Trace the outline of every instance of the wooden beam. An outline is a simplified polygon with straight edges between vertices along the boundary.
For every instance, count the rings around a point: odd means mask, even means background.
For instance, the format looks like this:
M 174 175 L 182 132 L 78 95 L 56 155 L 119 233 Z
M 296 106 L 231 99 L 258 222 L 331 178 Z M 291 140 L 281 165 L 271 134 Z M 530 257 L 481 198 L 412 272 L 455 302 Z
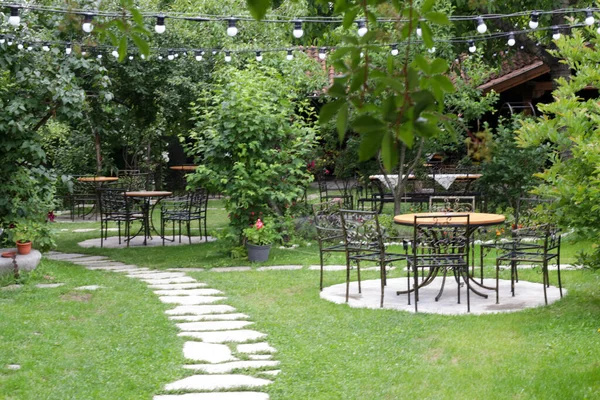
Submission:
M 510 73 L 490 81 L 477 87 L 485 93 L 493 90 L 499 93 L 505 91 L 535 78 L 547 73 L 550 72 L 550 68 L 541 61 L 537 61 L 537 62 L 511 72 Z

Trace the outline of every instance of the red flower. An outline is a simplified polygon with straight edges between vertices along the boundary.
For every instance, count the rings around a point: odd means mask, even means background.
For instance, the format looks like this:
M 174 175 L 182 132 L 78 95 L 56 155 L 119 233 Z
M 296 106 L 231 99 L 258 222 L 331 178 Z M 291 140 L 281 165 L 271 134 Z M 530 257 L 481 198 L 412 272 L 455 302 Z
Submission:
M 263 228 L 264 225 L 262 221 L 260 220 L 262 219 L 257 219 L 257 222 L 255 224 L 256 229 L 259 229 Z
M 49 213 L 48 211 L 47 218 L 49 222 L 54 222 L 55 220 L 55 216 L 53 212 L 54 211 L 50 211 Z

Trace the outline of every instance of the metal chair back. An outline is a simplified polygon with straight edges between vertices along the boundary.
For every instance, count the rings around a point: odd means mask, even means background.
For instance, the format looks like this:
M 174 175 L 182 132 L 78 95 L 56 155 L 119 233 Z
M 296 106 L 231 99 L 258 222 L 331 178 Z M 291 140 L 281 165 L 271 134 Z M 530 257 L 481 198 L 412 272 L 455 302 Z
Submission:
M 459 213 L 475 212 L 475 205 L 476 201 L 475 196 L 429 196 L 429 211 L 432 212 L 461 212 Z

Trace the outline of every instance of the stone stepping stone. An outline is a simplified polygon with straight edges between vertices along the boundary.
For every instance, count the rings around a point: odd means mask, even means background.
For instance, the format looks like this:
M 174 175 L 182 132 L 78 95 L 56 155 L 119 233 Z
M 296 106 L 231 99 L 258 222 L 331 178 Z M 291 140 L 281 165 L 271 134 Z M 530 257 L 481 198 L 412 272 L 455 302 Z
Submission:
M 189 268 L 169 268 L 165 269 L 168 271 L 187 272 L 203 272 L 207 270 L 203 268 L 191 267 Z
M 176 278 L 158 279 L 143 279 L 141 280 L 151 285 L 159 285 L 173 283 L 196 283 L 196 280 L 190 277 L 185 276 L 183 277 Z
M 106 258 L 106 259 L 95 260 L 89 261 L 80 261 L 80 259 L 74 259 L 73 262 L 79 265 L 92 266 L 102 266 L 119 265 L 123 265 L 123 263 L 116 261 L 111 260 Z
M 91 270 L 102 270 L 114 272 L 127 272 L 132 273 L 135 271 L 139 271 L 144 272 L 151 271 L 147 268 L 141 268 L 134 265 L 128 265 L 120 263 L 115 263 L 114 265 L 98 266 L 86 266 L 86 269 Z
M 21 369 L 21 366 L 18 364 L 9 364 L 5 367 L 9 370 L 17 370 Z
M 252 360 L 267 360 L 272 359 L 272 355 L 251 354 L 250 354 L 248 357 Z
M 265 338 L 267 334 L 252 330 L 234 330 L 232 331 L 200 332 L 182 332 L 177 335 L 181 337 L 189 337 L 202 340 L 203 342 L 212 343 L 227 343 L 231 342 L 236 343 L 244 343 L 246 342 Z
M 192 305 L 211 304 L 228 298 L 219 296 L 160 296 L 159 299 L 161 302 L 169 304 Z
M 229 314 L 215 314 L 183 316 L 170 316 L 169 319 L 176 321 L 183 321 L 192 322 L 196 321 L 217 320 L 241 320 L 251 318 L 247 315 L 242 313 L 233 313 Z
M 197 289 L 184 289 L 160 290 L 156 290 L 153 292 L 157 295 L 164 295 L 183 296 L 187 296 L 191 295 L 202 296 L 212 295 L 223 294 L 223 292 L 216 289 L 202 288 Z
M 185 273 L 177 272 L 149 272 L 151 273 L 132 274 L 126 276 L 141 279 L 161 279 L 176 278 L 185 277 L 186 275 Z
M 64 283 L 57 283 L 45 284 L 41 283 L 39 284 L 35 284 L 36 288 L 56 288 L 65 285 Z
M 92 291 L 97 290 L 101 288 L 104 288 L 104 286 L 96 285 L 89 285 L 87 286 L 83 286 L 74 288 L 74 290 L 80 290 L 82 291 L 87 290 Z
M 265 393 L 259 392 L 215 392 L 213 393 L 192 393 L 172 395 L 164 395 L 154 396 L 152 400 L 269 400 L 269 395 Z
M 344 271 L 346 270 L 346 266 L 344 265 L 325 265 L 323 268 L 324 271 Z M 317 265 L 312 265 L 307 269 L 311 270 L 315 270 L 319 271 L 321 266 Z
M 87 257 L 83 254 L 69 253 L 47 253 L 46 258 L 54 260 L 63 261 L 65 261 L 77 258 L 83 258 Z
M 108 260 L 110 261 L 107 257 L 103 256 L 83 256 L 85 257 L 75 259 L 73 260 L 68 260 L 76 264 L 81 265 L 85 265 L 86 262 L 93 262 L 91 261 L 97 262 L 103 260 Z
M 241 272 L 250 271 L 253 269 L 250 267 L 217 267 L 209 270 L 209 271 L 214 272 Z
M 243 344 L 237 345 L 237 352 L 254 354 L 255 353 L 273 353 L 277 351 L 276 349 L 272 347 L 266 342 L 260 342 L 262 343 Z
M 179 329 L 183 331 L 212 331 L 227 330 L 240 329 L 249 325 L 253 324 L 253 322 L 247 321 L 210 321 L 208 322 L 188 322 L 180 323 L 176 324 Z
M 206 343 L 200 342 L 189 341 L 184 343 L 183 352 L 185 358 L 190 360 L 199 361 L 203 361 L 211 363 L 221 363 L 229 361 L 237 361 L 238 359 L 234 357 L 229 346 L 222 344 Z
M 257 268 L 257 271 L 262 271 L 291 270 L 301 270 L 303 267 L 299 265 L 286 265 L 282 266 L 269 266 L 261 267 Z
M 88 232 L 97 231 L 97 229 L 95 228 L 78 228 L 80 229 L 76 229 L 72 230 L 72 232 L 77 233 L 84 233 Z
M 151 289 L 164 290 L 176 290 L 187 289 L 202 288 L 207 286 L 207 284 L 205 283 L 196 282 L 196 283 L 165 284 L 153 285 L 149 285 L 150 290 Z
M 185 369 L 200 371 L 210 374 L 216 374 L 229 373 L 237 369 L 255 368 L 270 367 L 280 365 L 279 361 L 235 361 L 219 364 L 198 364 L 184 365 Z
M 274 376 L 278 375 L 281 371 L 282 370 L 271 370 L 267 371 L 262 371 L 259 373 L 267 375 Z
M 209 314 L 224 313 L 236 311 L 234 307 L 227 305 L 198 305 L 194 306 L 178 306 L 172 309 L 165 311 L 166 314 L 171 315 L 204 315 Z
M 212 391 L 221 389 L 233 389 L 243 387 L 260 387 L 268 385 L 272 383 L 272 381 L 260 378 L 256 378 L 244 375 L 228 374 L 222 375 L 194 375 L 166 385 L 164 389 L 168 391 L 185 390 L 197 390 Z

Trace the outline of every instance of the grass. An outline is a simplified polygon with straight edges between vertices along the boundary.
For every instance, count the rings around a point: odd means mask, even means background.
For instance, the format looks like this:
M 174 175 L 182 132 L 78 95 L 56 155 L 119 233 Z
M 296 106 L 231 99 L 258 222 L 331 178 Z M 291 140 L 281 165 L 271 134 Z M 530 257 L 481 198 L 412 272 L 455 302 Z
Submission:
M 562 279 L 569 295 L 549 306 L 509 314 L 448 316 L 417 314 L 387 310 L 354 309 L 320 300 L 318 288 L 318 272 L 305 269 L 298 271 L 244 272 L 223 274 L 189 271 L 189 275 L 226 293 L 230 305 L 251 316 L 255 329 L 268 334 L 268 342 L 277 349 L 282 372 L 266 390 L 273 399 L 361 399 L 438 398 L 443 399 L 518 398 L 529 399 L 600 398 L 600 276 L 587 270 L 565 271 Z M 182 343 L 174 327 L 163 314 L 164 307 L 144 285 L 121 275 L 87 270 L 64 263 L 45 261 L 21 290 L 0 292 L 2 315 L 0 322 L 0 399 L 110 399 L 149 398 L 167 383 L 190 374 L 180 368 Z M 59 251 L 106 255 L 116 260 L 151 268 L 247 265 L 247 261 L 231 259 L 219 243 L 174 247 L 134 249 L 82 249 L 75 244 L 86 238 L 97 237 L 98 232 L 72 234 L 71 228 L 97 227 L 97 223 L 76 224 L 64 223 L 57 226 L 70 230 L 59 235 Z M 275 249 L 267 265 L 296 264 L 318 264 L 318 249 L 314 244 L 293 250 Z M 574 263 L 577 249 L 590 245 L 566 240 L 562 249 L 564 263 Z M 81 302 L 73 287 L 96 283 L 106 286 Z M 40 281 L 67 282 L 65 287 L 53 289 L 36 289 L 33 284 Z M 208 217 L 215 229 L 221 226 L 226 216 L 221 209 Z M 343 282 L 343 272 L 330 272 L 326 274 L 326 285 Z M 541 275 L 536 271 L 521 271 L 520 279 L 541 282 Z M 2 364 L 21 363 L 21 370 L 9 371 Z M 328 263 L 343 264 L 342 257 L 331 257 Z M 375 278 L 375 273 L 369 272 L 365 279 Z

